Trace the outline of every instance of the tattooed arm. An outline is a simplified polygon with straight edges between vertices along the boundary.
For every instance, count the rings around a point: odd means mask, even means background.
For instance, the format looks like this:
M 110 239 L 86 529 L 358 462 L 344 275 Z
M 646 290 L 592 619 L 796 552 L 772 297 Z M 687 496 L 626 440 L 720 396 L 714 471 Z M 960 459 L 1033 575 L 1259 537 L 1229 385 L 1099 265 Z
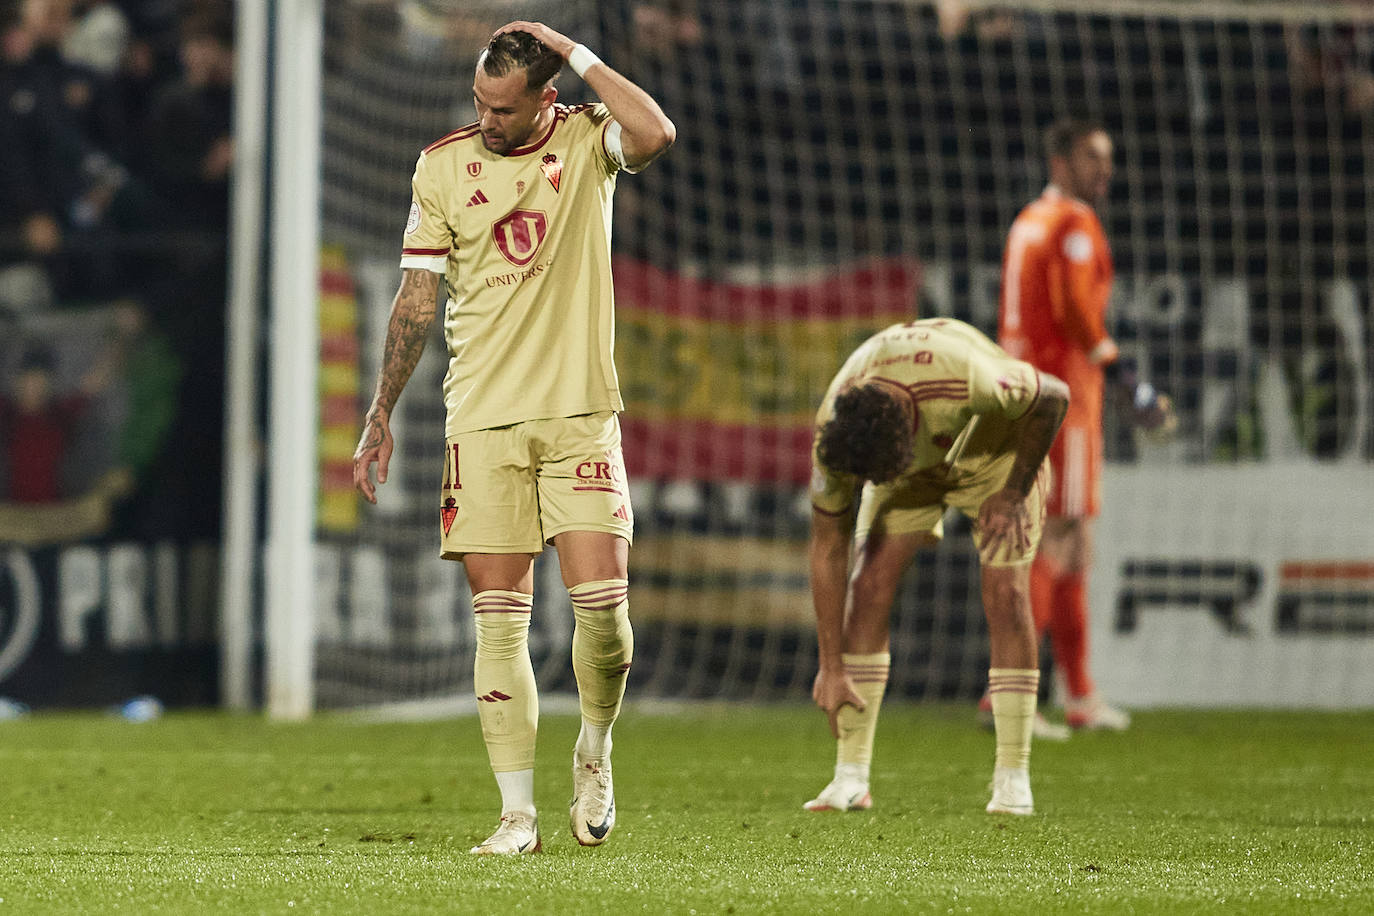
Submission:
M 393 302 L 381 366 L 372 403 L 366 415 L 362 434 L 353 458 L 354 485 L 370 503 L 377 503 L 375 486 L 371 479 L 371 466 L 377 464 L 377 484 L 386 482 L 389 463 L 395 444 L 389 428 L 389 417 L 401 392 L 415 369 L 436 316 L 439 274 L 428 270 L 409 268 L 403 270 L 402 280 Z

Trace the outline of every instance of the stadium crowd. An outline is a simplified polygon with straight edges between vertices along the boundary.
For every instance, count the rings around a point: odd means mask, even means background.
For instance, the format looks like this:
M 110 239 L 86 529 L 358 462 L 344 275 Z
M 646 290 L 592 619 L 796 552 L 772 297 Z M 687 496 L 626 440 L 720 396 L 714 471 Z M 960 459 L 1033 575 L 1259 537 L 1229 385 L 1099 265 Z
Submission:
M 28 515 L 6 515 L 0 539 L 29 542 L 111 533 L 199 538 L 218 535 L 228 189 L 232 161 L 233 7 L 229 0 L 3 0 L 0 5 L 0 326 L 1 419 L 6 446 L 0 493 L 7 504 L 32 508 Z M 102 508 L 89 526 L 46 526 L 43 511 L 94 499 Z M 32 472 L 38 454 L 50 472 L 36 488 Z

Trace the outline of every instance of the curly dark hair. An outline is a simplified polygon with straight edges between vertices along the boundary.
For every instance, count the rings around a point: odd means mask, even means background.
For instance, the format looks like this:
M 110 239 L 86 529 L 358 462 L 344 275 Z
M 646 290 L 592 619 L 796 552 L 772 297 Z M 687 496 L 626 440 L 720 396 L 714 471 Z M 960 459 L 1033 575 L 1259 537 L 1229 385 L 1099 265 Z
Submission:
M 817 447 L 818 458 L 825 467 L 878 483 L 890 481 L 902 473 L 914 459 L 910 414 L 891 392 L 877 385 L 868 384 L 852 387 L 840 393 L 835 399 L 832 418 L 821 426 Z
M 521 31 L 511 31 L 493 37 L 485 49 L 481 62 L 484 71 L 488 76 L 501 77 L 518 68 L 526 70 L 526 85 L 529 90 L 540 89 L 560 74 L 563 58 L 529 33 Z

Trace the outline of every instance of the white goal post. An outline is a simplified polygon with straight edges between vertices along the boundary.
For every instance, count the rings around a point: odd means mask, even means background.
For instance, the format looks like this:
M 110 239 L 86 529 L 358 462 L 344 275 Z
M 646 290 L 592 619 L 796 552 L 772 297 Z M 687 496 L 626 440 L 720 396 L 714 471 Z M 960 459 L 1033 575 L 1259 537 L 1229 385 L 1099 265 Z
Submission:
M 825 382 L 858 339 L 912 313 L 951 315 L 994 330 L 1001 246 L 1013 216 L 1046 182 L 1040 134 L 1055 116 L 1097 118 L 1116 140 L 1116 176 L 1101 212 L 1117 265 L 1110 329 L 1180 409 L 1180 435 L 1169 445 L 1147 444 L 1109 415 L 1102 541 L 1091 581 L 1094 668 L 1102 688 L 1123 705 L 1374 706 L 1374 676 L 1365 665 L 1374 637 L 1374 331 L 1374 9 L 1367 5 L 1155 0 L 915 3 L 910 0 L 498 0 L 387 4 L 282 0 L 273 6 L 278 55 L 274 94 L 267 475 L 268 571 L 260 600 L 239 581 L 225 619 L 264 624 L 224 657 L 234 703 L 261 644 L 271 713 L 432 701 L 446 709 L 470 707 L 472 626 L 461 566 L 438 560 L 434 507 L 443 341 L 433 339 L 392 420 L 399 447 L 379 507 L 360 506 L 341 476 L 376 374 L 417 151 L 471 117 L 470 72 L 485 35 L 509 18 L 542 19 L 584 42 L 655 96 L 679 127 L 676 147 L 642 174 L 619 179 L 614 242 L 623 423 L 636 517 L 630 597 L 637 638 L 631 697 L 806 700 L 816 664 L 805 562 L 808 423 Z M 977 698 L 987 674 L 987 645 L 967 524 L 951 516 L 944 544 L 918 557 L 893 609 L 891 694 L 912 699 Z M 571 691 L 571 612 L 552 557 L 540 559 L 531 646 L 541 690 Z M 565 101 L 585 98 L 581 81 L 566 71 L 557 83 Z M 253 569 L 237 530 L 232 570 Z

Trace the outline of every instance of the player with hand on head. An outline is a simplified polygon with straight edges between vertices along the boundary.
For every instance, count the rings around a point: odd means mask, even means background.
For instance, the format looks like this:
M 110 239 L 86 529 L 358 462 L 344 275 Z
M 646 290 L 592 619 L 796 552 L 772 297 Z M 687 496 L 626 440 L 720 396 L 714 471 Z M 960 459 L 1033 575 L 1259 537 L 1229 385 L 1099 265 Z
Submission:
M 1031 572 L 1031 594 L 1038 634 L 1049 631 L 1056 666 L 1065 679 L 1067 724 L 1074 728 L 1123 730 L 1129 725 L 1129 714 L 1106 703 L 1097 692 L 1089 671 L 1086 581 L 1091 560 L 1094 519 L 1099 511 L 1103 444 L 1102 421 L 1104 391 L 1151 437 L 1167 437 L 1178 423 L 1168 398 L 1140 380 L 1131 361 L 1123 357 L 1104 326 L 1114 271 L 1105 233 L 1094 208 L 1106 195 L 1112 173 L 1113 142 L 1101 126 L 1091 121 L 1063 120 L 1052 125 L 1045 136 L 1050 182 L 1040 197 L 1025 207 L 1011 226 L 1004 251 L 998 341 L 1012 355 L 1066 381 L 1073 397 L 1063 427 L 1050 455 L 1054 476 L 1042 545 Z
M 1068 404 L 1068 390 L 1061 381 L 1011 357 L 971 326 L 951 319 L 928 319 L 891 327 L 866 340 L 848 359 L 830 385 L 816 418 L 809 560 L 819 648 L 819 667 L 812 698 L 827 714 L 838 748 L 833 780 L 804 808 L 815 811 L 869 808 L 869 772 L 878 715 L 889 672 L 889 617 L 900 579 L 918 550 L 941 539 L 945 509 L 955 507 L 974 520 L 973 535 L 980 557 L 983 605 L 991 641 L 991 679 L 996 738 L 993 795 L 985 810 L 991 813 L 1032 814 L 1028 765 L 1039 675 L 1029 597 L 1029 567 L 1039 543 L 1048 470 L 1044 462 Z
M 370 502 L 377 502 L 371 467 L 384 484 L 394 446 L 388 419 L 418 360 L 435 318 L 441 277 L 448 283 L 443 325 L 450 358 L 443 386 L 446 407 L 445 462 L 437 515 L 443 558 L 463 561 L 473 596 L 477 647 L 473 679 L 482 731 L 502 799 L 501 822 L 494 834 L 471 851 L 481 854 L 525 854 L 542 848 L 532 790 L 539 700 L 528 648 L 535 559 L 550 542 L 556 550 L 575 616 L 572 653 L 583 718 L 573 761 L 572 832 L 583 846 L 603 843 L 616 820 L 610 761 L 611 729 L 621 706 L 634 643 L 628 613 L 628 556 L 632 519 L 617 414 L 623 408 L 612 354 L 614 310 L 610 253 L 612 198 L 618 173 L 640 171 L 674 143 L 675 127 L 646 93 L 573 40 L 540 23 L 519 21 L 498 29 L 479 57 L 472 87 L 478 120 L 432 143 L 417 159 L 401 263 L 402 281 L 394 299 L 376 391 L 354 458 L 354 483 Z M 554 83 L 565 61 L 600 96 L 600 104 L 561 106 Z

